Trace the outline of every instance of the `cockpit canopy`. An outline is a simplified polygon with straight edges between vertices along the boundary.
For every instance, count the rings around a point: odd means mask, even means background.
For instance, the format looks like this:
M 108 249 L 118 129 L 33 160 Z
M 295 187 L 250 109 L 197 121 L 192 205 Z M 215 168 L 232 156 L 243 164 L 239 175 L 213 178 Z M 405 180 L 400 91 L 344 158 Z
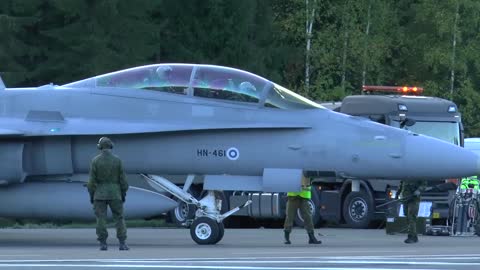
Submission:
M 266 107 L 288 109 L 302 109 L 323 108 L 322 106 L 270 81 L 249 72 L 227 67 L 210 65 L 180 64 L 157 64 L 128 69 L 102 75 L 64 85 L 71 88 L 110 88 L 113 92 L 115 88 L 151 90 L 167 93 L 213 99 L 219 99 L 238 102 L 257 103 Z

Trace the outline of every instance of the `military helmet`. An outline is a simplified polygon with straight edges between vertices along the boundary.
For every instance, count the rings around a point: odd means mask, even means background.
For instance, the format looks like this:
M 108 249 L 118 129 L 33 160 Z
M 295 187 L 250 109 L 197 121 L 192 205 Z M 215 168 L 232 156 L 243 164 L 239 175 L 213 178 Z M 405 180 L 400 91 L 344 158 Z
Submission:
M 156 69 L 156 73 L 159 79 L 162 80 L 168 80 L 171 74 L 172 70 L 173 69 L 169 66 L 161 66 Z
M 112 149 L 113 147 L 113 142 L 107 137 L 101 137 L 98 142 L 97 144 L 97 148 L 101 150 L 104 149 Z
M 239 88 L 241 92 L 248 93 L 256 92 L 256 87 L 251 83 L 247 81 L 243 81 L 245 82 L 240 83 Z

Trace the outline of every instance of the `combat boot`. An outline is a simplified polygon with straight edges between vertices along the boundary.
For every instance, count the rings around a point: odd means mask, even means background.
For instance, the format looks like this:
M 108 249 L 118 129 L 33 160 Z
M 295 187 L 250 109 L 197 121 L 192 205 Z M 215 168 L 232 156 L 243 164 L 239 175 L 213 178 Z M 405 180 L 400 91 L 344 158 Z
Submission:
M 308 232 L 309 242 L 307 243 L 312 244 L 321 244 L 321 241 L 316 239 L 313 232 L 309 233 Z
M 416 236 L 408 235 L 408 238 L 403 242 L 409 244 L 413 243 L 417 243 L 418 241 L 418 237 Z
M 100 241 L 100 250 L 102 251 L 106 251 L 108 248 L 106 241 Z
M 125 242 L 126 241 L 120 241 L 119 250 L 129 250 L 129 248 Z
M 284 236 L 285 240 L 284 244 L 291 244 L 289 237 L 291 232 L 292 231 L 286 230 L 284 230 Z

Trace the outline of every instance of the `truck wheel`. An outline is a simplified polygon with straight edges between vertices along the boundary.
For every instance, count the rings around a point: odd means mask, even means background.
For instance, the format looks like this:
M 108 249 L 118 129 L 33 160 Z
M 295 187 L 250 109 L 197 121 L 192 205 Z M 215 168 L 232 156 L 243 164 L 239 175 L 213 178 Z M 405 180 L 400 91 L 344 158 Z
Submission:
M 344 201 L 343 206 L 343 216 L 346 223 L 349 227 L 354 228 L 368 228 L 373 216 L 374 212 L 374 208 L 370 197 L 363 191 L 358 192 L 352 192 L 347 195 Z
M 197 244 L 202 245 L 208 245 L 217 243 L 220 239 L 220 228 L 219 223 L 212 219 L 207 217 L 202 217 L 195 219 L 190 228 L 190 233 L 192 238 Z
M 312 190 L 312 197 L 309 201 L 310 210 L 312 213 L 312 220 L 314 227 L 319 223 L 321 218 L 319 209 L 317 208 L 320 204 L 320 200 L 319 195 L 316 191 Z M 298 208 L 295 217 L 294 224 L 299 227 L 304 227 L 304 220 L 301 214 L 300 208 L 299 210 Z

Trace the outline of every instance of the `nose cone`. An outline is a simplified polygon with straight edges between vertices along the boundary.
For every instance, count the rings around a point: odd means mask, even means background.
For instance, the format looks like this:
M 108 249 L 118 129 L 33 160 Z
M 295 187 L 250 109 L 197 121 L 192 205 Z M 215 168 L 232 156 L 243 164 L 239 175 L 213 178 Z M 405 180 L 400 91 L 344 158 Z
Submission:
M 409 172 L 409 178 L 421 178 L 426 180 L 433 179 L 455 178 L 476 175 L 480 173 L 480 162 L 479 157 L 472 152 L 450 143 L 445 142 L 435 138 L 416 134 L 409 134 L 406 139 L 405 158 L 405 167 Z

